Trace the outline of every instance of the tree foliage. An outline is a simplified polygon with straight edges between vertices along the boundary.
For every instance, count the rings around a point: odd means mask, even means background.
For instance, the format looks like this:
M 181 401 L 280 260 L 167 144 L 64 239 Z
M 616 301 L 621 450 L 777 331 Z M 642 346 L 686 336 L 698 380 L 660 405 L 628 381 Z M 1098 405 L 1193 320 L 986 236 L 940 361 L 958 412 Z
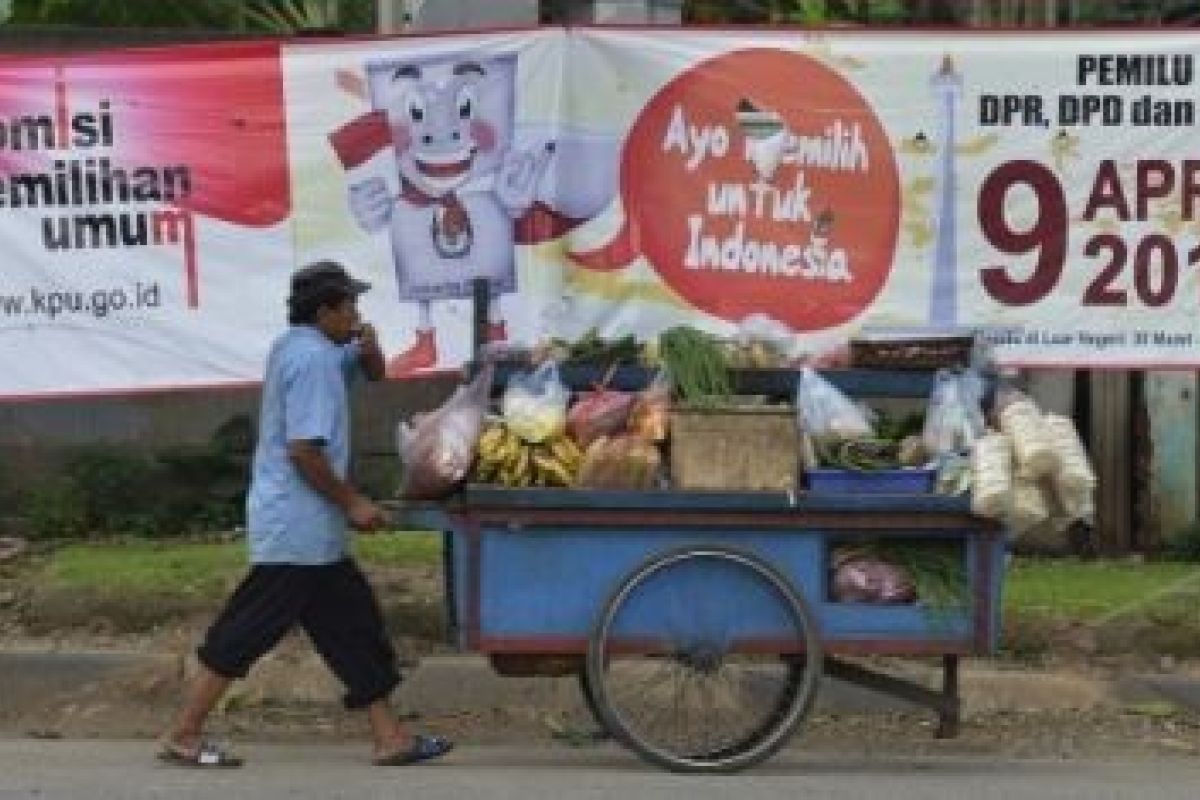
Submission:
M 15 0 L 10 24 L 146 29 L 181 29 L 244 33 L 287 34 L 313 28 L 352 31 L 371 31 L 374 26 L 374 0 Z
M 1045 25 L 1048 19 L 1059 25 L 1097 26 L 1120 24 L 1155 24 L 1200 25 L 1200 10 L 1194 0 L 1021 0 L 987 0 L 981 3 L 969 3 L 964 0 L 684 0 L 685 21 L 703 24 L 772 24 L 829 25 L 852 24 L 887 25 L 936 25 L 1035 26 Z

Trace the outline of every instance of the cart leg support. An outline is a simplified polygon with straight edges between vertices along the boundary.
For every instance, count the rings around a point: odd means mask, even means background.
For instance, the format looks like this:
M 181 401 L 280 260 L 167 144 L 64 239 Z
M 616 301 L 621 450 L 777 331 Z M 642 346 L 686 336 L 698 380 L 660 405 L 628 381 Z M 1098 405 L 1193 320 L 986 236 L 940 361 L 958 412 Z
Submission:
M 939 723 L 936 733 L 936 738 L 954 738 L 958 736 L 961 717 L 961 705 L 959 697 L 959 655 L 944 655 L 942 659 L 943 663 L 943 686 L 942 691 L 943 705 L 938 708 Z
M 939 724 L 935 734 L 937 738 L 952 738 L 958 735 L 961 705 L 958 693 L 958 655 L 943 656 L 943 684 L 941 690 L 932 690 L 920 684 L 826 655 L 824 663 L 824 671 L 829 676 L 858 686 L 883 693 L 932 709 L 938 714 Z

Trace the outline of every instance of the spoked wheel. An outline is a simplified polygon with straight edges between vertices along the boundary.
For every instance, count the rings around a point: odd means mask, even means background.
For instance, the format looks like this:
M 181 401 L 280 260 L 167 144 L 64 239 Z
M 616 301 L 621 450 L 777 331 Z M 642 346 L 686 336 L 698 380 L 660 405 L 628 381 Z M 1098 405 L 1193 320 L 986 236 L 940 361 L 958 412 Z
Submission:
M 623 580 L 603 607 L 590 639 L 585 675 L 601 721 L 606 730 L 651 763 L 679 772 L 732 772 L 763 761 L 784 745 L 807 713 L 814 698 L 822 663 L 820 641 L 813 618 L 785 576 L 754 555 L 721 546 L 692 546 L 652 556 Z
M 592 733 L 592 738 L 597 741 L 604 740 L 611 738 L 609 733 L 605 728 L 604 718 L 593 693 L 585 671 L 580 671 L 578 675 L 578 680 L 585 704 L 597 726 L 597 730 Z

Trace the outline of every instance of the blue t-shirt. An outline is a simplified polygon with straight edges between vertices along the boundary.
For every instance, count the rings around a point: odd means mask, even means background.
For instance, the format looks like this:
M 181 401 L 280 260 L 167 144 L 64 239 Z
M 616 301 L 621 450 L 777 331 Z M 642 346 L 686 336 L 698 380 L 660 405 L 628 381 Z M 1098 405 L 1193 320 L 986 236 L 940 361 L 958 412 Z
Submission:
M 337 345 L 314 326 L 294 325 L 274 342 L 268 357 L 263 388 L 258 442 L 254 456 L 251 484 L 247 501 L 247 529 L 251 563 L 315 565 L 333 563 L 345 557 L 347 550 L 347 520 L 341 508 L 311 487 L 288 456 L 289 440 L 318 440 L 334 473 L 344 480 L 349 467 L 350 446 L 348 386 L 357 370 L 358 345 Z

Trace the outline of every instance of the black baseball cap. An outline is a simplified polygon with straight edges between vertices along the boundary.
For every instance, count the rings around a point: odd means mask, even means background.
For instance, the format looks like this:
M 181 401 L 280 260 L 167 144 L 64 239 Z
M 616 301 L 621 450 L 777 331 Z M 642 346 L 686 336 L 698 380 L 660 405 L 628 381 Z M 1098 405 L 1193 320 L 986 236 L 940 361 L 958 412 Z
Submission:
M 369 283 L 353 278 L 338 262 L 321 261 L 306 266 L 296 271 L 291 278 L 290 295 L 287 300 L 289 322 L 295 324 L 312 322 L 320 306 L 337 304 L 348 298 L 354 298 L 370 289 Z
M 293 297 L 310 297 L 327 293 L 331 291 L 342 292 L 351 296 L 357 296 L 369 290 L 370 284 L 352 277 L 340 264 L 330 261 L 320 261 L 306 266 L 296 271 L 291 278 L 291 293 Z

